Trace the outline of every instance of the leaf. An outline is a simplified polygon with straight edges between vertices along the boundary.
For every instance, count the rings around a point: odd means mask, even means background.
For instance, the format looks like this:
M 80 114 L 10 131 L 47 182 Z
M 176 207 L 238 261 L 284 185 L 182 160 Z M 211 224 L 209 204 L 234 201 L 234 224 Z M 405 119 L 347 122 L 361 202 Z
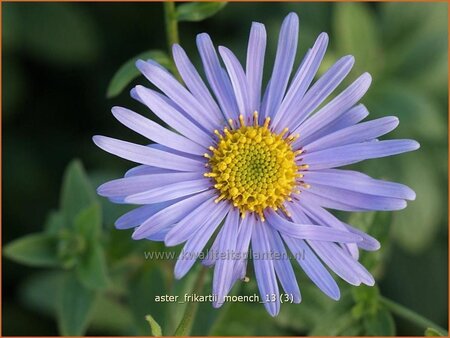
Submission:
M 93 203 L 92 205 L 80 211 L 74 221 L 74 227 L 77 233 L 83 236 L 87 240 L 98 241 L 100 237 L 101 231 L 101 220 L 102 214 L 100 206 L 98 203 Z
M 348 223 L 367 233 L 379 241 L 381 246 L 380 250 L 367 252 L 368 251 L 360 251 L 360 261 L 372 274 L 376 279 L 381 272 L 382 272 L 380 268 L 384 261 L 383 258 L 387 255 L 389 248 L 389 236 L 391 232 L 392 212 L 385 212 L 380 211 L 376 212 L 368 212 L 352 213 L 349 218 Z M 360 287 L 354 290 L 365 289 Z
M 350 328 L 354 331 L 359 329 L 357 319 L 351 314 L 351 307 L 353 304 L 353 300 L 348 286 L 345 286 L 346 289 L 342 289 L 340 302 L 333 302 L 329 307 L 324 309 L 320 316 L 320 318 L 308 333 L 311 336 L 333 336 L 345 334 Z M 359 335 L 358 332 L 351 332 L 351 335 Z
M 151 315 L 147 315 L 146 314 L 145 319 L 149 324 L 151 329 L 152 336 L 153 336 L 157 337 L 162 336 L 162 331 L 160 326 L 154 319 Z
M 167 303 L 166 308 L 166 319 L 163 326 L 167 332 L 175 332 L 179 325 L 183 317 L 185 310 L 188 305 L 184 300 L 185 295 L 190 294 L 194 287 L 196 279 L 199 273 L 201 268 L 200 264 L 196 264 L 191 270 L 189 274 L 180 280 L 171 280 L 171 287 L 167 293 L 171 295 L 178 296 L 181 301 L 180 303 L 175 302 L 171 302 Z M 170 277 L 174 276 L 171 271 Z
M 106 97 L 108 98 L 112 98 L 120 94 L 125 88 L 129 84 L 141 74 L 135 65 L 136 61 L 140 59 L 144 60 L 151 59 L 157 62 L 166 68 L 171 68 L 171 62 L 169 58 L 165 52 L 158 50 L 150 50 L 141 53 L 135 56 L 122 65 L 114 75 L 108 86 Z
M 80 160 L 73 160 L 68 166 L 65 172 L 63 180 L 61 196 L 61 208 L 68 225 L 72 225 L 79 212 L 89 206 L 96 201 L 96 197 L 95 192 L 87 177 Z
M 131 279 L 127 286 L 129 291 L 129 304 L 134 318 L 136 334 L 144 335 L 148 335 L 148 323 L 144 320 L 146 315 L 150 312 L 154 313 L 155 320 L 161 323 L 164 319 L 164 315 L 168 303 L 155 301 L 155 297 L 168 294 L 167 290 L 164 283 L 165 282 L 163 272 L 159 265 L 151 264 L 145 264 Z
M 311 328 L 320 322 L 325 310 L 331 306 L 334 306 L 334 301 L 321 292 L 319 288 L 311 282 L 301 283 L 302 307 L 297 304 L 283 304 L 283 305 L 279 314 L 274 320 L 278 326 L 299 332 L 304 332 Z
M 35 4 L 31 3 L 24 6 L 19 6 L 19 19 L 15 24 L 21 33 L 22 42 L 21 46 L 29 52 L 47 61 L 52 63 L 56 62 L 68 64 L 78 64 L 93 61 L 99 54 L 99 49 L 100 43 L 96 23 L 91 16 L 90 11 L 86 11 L 77 4 L 67 3 L 49 3 Z
M 59 230 L 63 228 L 66 228 L 64 215 L 59 211 L 51 211 L 48 215 L 45 224 L 44 228 L 45 230 L 44 231 L 50 234 L 58 234 Z
M 447 4 L 441 3 L 410 3 L 406 4 L 394 3 L 389 3 L 382 7 L 382 11 L 383 27 L 386 27 L 384 39 L 389 48 L 387 48 L 388 54 L 385 58 L 389 60 L 388 68 L 396 74 L 404 77 L 407 81 L 411 81 L 417 74 L 423 74 L 428 72 L 439 59 L 447 58 Z
M 424 95 L 423 91 L 417 88 L 414 83 L 408 82 L 408 83 L 389 81 L 382 81 L 374 86 L 371 91 L 367 101 L 367 105 L 376 118 L 390 114 L 397 116 L 401 123 L 391 135 L 403 138 L 408 137 L 413 137 L 419 139 L 422 144 L 423 140 L 443 143 L 446 142 L 447 130 L 446 126 L 447 124 L 446 118 L 447 110 L 441 108 L 428 96 Z
M 19 295 L 21 303 L 26 305 L 27 308 L 50 317 L 56 317 L 59 304 L 59 294 L 54 290 L 58 290 L 65 279 L 66 275 L 62 270 L 34 274 L 27 278 L 19 287 Z M 103 332 L 113 332 L 119 335 L 131 335 L 130 329 L 133 325 L 133 321 L 128 308 L 121 300 L 122 299 L 105 293 L 101 295 L 96 299 L 90 320 L 89 326 L 96 330 Z
M 391 313 L 387 309 L 381 308 L 373 315 L 370 315 L 365 317 L 363 321 L 365 330 L 364 335 L 371 336 L 395 336 L 395 324 Z
M 107 268 L 104 251 L 100 242 L 101 228 L 101 220 L 102 212 L 99 203 L 94 203 L 89 207 L 81 211 L 75 219 L 74 226 L 78 234 L 82 236 L 87 244 L 86 250 L 80 255 L 76 269 L 78 277 L 85 287 L 92 289 L 101 289 L 106 287 L 109 282 L 109 278 L 107 274 Z
M 337 49 L 340 55 L 345 55 L 349 54 L 354 55 L 356 60 L 355 67 L 359 72 L 368 71 L 374 75 L 379 68 L 382 57 L 379 44 L 380 37 L 378 35 L 378 30 L 376 20 L 373 13 L 367 4 L 353 3 L 344 3 L 336 4 L 333 24 Z
M 415 190 L 417 197 L 407 208 L 397 213 L 392 224 L 393 235 L 396 240 L 402 247 L 410 252 L 420 252 L 426 249 L 432 242 L 439 229 L 440 223 L 444 217 L 442 210 L 445 210 L 445 199 L 446 195 L 442 190 L 442 183 L 434 173 L 435 169 L 435 161 L 430 160 L 424 147 L 420 151 L 412 156 L 405 157 L 401 163 L 402 181 L 410 186 Z
M 436 329 L 432 328 L 427 328 L 425 331 L 425 336 L 445 336 Z
M 21 19 L 20 14 L 20 7 L 17 6 L 17 4 L 4 4 L 2 10 L 3 11 L 2 16 L 3 22 L 2 26 L 3 30 L 2 35 L 2 40 L 4 51 L 11 51 L 15 49 L 23 43 L 23 37 L 22 26 L 19 24 Z M 5 70 L 9 68 L 4 67 Z
M 110 282 L 109 277 L 107 271 L 107 266 L 105 256 L 103 249 L 101 245 L 95 243 L 88 250 L 80 259 L 76 267 L 77 276 L 81 282 L 85 287 L 93 290 L 106 288 Z
M 59 328 L 60 334 L 70 336 L 82 336 L 86 331 L 87 327 L 96 299 L 96 293 L 93 291 L 86 288 L 79 282 L 74 273 L 67 273 L 63 281 L 61 286 L 57 311 Z
M 57 267 L 61 264 L 57 254 L 57 239 L 52 235 L 41 233 L 37 233 L 33 234 L 30 234 L 15 240 L 7 244 L 4 249 L 4 255 L 9 258 L 19 263 L 32 266 L 43 267 Z
M 201 21 L 214 15 L 221 10 L 227 5 L 227 2 L 193 2 L 179 5 L 176 9 L 176 14 L 178 21 Z

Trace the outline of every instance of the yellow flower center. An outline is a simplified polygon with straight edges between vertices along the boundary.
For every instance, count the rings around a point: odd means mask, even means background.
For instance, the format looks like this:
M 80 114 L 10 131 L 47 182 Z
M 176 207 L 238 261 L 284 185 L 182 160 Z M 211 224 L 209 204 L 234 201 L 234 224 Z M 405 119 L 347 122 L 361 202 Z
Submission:
M 270 118 L 266 118 L 264 125 L 258 125 L 258 115 L 255 111 L 252 125 L 246 125 L 243 116 L 239 118 L 239 126 L 231 120 L 229 122 L 231 129 L 225 127 L 222 134 L 216 130 L 215 132 L 219 139 L 215 147 L 210 147 L 212 154 L 204 154 L 210 160 L 208 165 L 211 171 L 204 176 L 213 178 L 215 182 L 214 187 L 219 191 L 220 195 L 216 200 L 216 203 L 223 199 L 227 199 L 240 210 L 242 217 L 245 217 L 246 212 L 255 212 L 264 220 L 263 211 L 267 208 L 284 210 L 283 202 L 291 200 L 290 196 L 292 192 L 299 192 L 295 189 L 297 178 L 303 176 L 297 172 L 303 166 L 298 166 L 295 161 L 295 157 L 302 151 L 293 151 L 291 145 L 296 136 L 286 136 L 288 129 L 283 130 L 279 135 L 269 129 Z

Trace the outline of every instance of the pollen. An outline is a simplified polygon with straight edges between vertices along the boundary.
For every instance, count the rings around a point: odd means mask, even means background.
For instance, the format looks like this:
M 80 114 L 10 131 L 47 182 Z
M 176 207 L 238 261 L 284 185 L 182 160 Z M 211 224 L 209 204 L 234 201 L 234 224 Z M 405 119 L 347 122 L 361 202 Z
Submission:
M 218 138 L 216 146 L 209 147 L 211 154 L 204 154 L 209 159 L 208 166 L 210 172 L 204 174 L 215 182 L 214 187 L 218 190 L 219 196 L 215 201 L 228 200 L 239 209 L 241 216 L 245 217 L 246 213 L 256 213 L 264 221 L 263 211 L 267 208 L 284 210 L 283 203 L 290 200 L 291 193 L 297 191 L 296 187 L 299 167 L 296 163 L 296 152 L 292 149 L 291 144 L 298 136 L 288 135 L 288 130 L 284 129 L 281 133 L 277 134 L 270 130 L 270 118 L 266 118 L 262 125 L 258 125 L 258 113 L 254 112 L 253 121 L 248 125 L 241 114 L 238 121 L 228 121 L 231 129 L 225 128 L 223 132 L 214 131 Z

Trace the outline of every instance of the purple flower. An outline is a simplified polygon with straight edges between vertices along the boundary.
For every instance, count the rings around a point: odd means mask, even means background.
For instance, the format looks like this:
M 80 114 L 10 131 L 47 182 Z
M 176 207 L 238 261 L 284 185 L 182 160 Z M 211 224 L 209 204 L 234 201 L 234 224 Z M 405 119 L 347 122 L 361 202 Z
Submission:
M 288 249 L 309 277 L 325 294 L 336 300 L 340 297 L 339 288 L 326 266 L 344 280 L 353 285 L 374 285 L 374 278 L 358 261 L 358 250 L 377 250 L 380 246 L 377 240 L 333 216 L 327 209 L 350 211 L 399 210 L 406 207 L 406 200 L 415 200 L 415 193 L 405 185 L 375 179 L 359 172 L 335 168 L 369 159 L 394 155 L 418 149 L 420 144 L 412 140 L 377 140 L 383 135 L 395 129 L 398 124 L 396 116 L 361 122 L 368 114 L 366 108 L 358 102 L 370 86 L 371 76 L 366 72 L 328 103 L 322 104 L 349 73 L 354 63 L 353 56 L 342 57 L 313 84 L 313 80 L 324 56 L 328 41 L 327 34 L 321 33 L 290 81 L 297 47 L 299 22 L 296 14 L 290 13 L 282 24 L 275 61 L 270 80 L 263 93 L 261 89 L 266 43 L 266 32 L 263 24 L 253 23 L 250 34 L 245 69 L 230 50 L 222 46 L 218 48 L 223 65 L 208 34 L 198 34 L 197 44 L 208 82 L 204 82 L 180 45 L 173 45 L 173 58 L 185 85 L 180 84 L 169 72 L 154 61 L 138 61 L 137 66 L 142 73 L 160 92 L 138 85 L 131 92 L 132 97 L 144 104 L 172 129 L 166 128 L 125 108 L 113 107 L 112 113 L 124 125 L 155 142 L 150 145 L 138 145 L 103 136 L 94 136 L 94 142 L 103 150 L 140 164 L 127 172 L 123 178 L 107 182 L 98 188 L 98 193 L 114 202 L 141 205 L 117 219 L 116 226 L 120 229 L 134 228 L 133 239 L 163 240 L 168 247 L 185 243 L 175 266 L 175 278 L 182 278 L 190 269 L 211 238 L 218 231 L 209 253 L 216 253 L 202 260 L 204 265 L 214 266 L 213 293 L 218 298 L 212 304 L 219 308 L 236 281 L 246 276 L 247 256 L 251 249 L 256 280 L 267 311 L 273 316 L 279 313 L 281 288 L 298 304 L 301 300 L 301 295 L 288 254 Z

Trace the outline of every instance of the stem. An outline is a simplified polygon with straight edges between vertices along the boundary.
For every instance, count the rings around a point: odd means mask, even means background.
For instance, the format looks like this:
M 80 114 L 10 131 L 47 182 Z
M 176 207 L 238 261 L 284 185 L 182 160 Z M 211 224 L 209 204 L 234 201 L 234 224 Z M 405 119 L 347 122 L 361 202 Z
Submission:
M 169 51 L 172 47 L 172 45 L 179 42 L 178 26 L 178 22 L 176 16 L 175 3 L 170 1 L 165 1 L 164 4 L 165 17 L 166 33 Z
M 191 302 L 186 305 L 186 308 L 183 317 L 180 322 L 175 332 L 174 336 L 185 336 L 189 335 L 198 309 L 198 302 Z M 193 293 L 200 294 L 203 288 L 207 267 L 203 267 L 199 274 L 193 289 Z
M 179 42 L 178 24 L 175 3 L 171 1 L 164 1 L 165 27 L 166 25 L 166 36 L 168 47 L 169 54 L 170 56 L 173 44 L 178 44 Z M 172 60 L 171 66 L 173 74 L 177 77 L 178 80 L 181 80 L 181 78 L 174 63 Z
M 409 321 L 425 329 L 429 328 L 433 328 L 441 332 L 444 336 L 448 336 L 448 331 L 443 328 L 430 320 L 415 312 L 407 308 L 402 305 L 395 302 L 380 295 L 380 302 L 383 304 L 396 315 Z

